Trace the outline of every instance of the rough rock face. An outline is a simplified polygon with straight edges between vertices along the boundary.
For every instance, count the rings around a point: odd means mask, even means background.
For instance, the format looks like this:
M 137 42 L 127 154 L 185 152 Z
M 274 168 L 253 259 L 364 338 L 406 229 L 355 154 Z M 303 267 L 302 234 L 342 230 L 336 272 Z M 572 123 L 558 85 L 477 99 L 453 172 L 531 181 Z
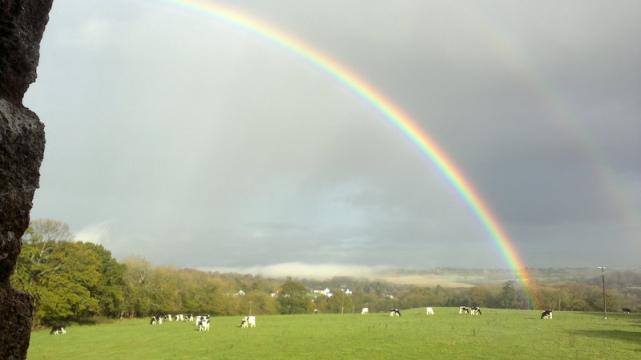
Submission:
M 39 59 L 39 45 L 46 25 L 53 0 L 0 0 L 0 79 L 0 97 L 5 98 L 14 103 L 20 104 L 25 93 L 30 84 L 34 82 L 37 76 L 36 69 Z
M 28 225 L 34 192 L 38 186 L 40 165 L 43 157 L 45 141 L 44 126 L 35 114 L 22 105 L 22 99 L 28 87 L 36 78 L 36 69 L 39 58 L 39 46 L 53 0 L 0 0 L 0 360 L 25 359 L 30 335 L 32 309 L 31 298 L 10 288 L 9 278 L 15 266 L 16 260 L 21 248 L 20 239 Z
M 0 358 L 9 360 L 18 359 L 25 359 L 30 337 L 31 325 L 31 318 L 33 310 L 31 297 L 29 295 L 22 293 L 10 288 L 0 288 L 0 312 L 2 319 L 0 323 Z

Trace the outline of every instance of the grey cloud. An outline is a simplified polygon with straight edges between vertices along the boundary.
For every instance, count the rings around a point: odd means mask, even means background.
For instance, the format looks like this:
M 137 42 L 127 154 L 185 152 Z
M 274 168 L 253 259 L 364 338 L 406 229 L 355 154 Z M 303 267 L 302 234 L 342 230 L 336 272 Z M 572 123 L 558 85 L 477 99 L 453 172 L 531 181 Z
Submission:
M 91 1 L 57 1 L 43 42 L 38 82 L 29 90 L 26 101 L 46 122 L 48 139 L 41 184 L 35 200 L 34 217 L 58 217 L 86 236 L 101 231 L 100 241 L 120 256 L 140 253 L 155 262 L 204 267 L 245 267 L 295 262 L 403 266 L 496 266 L 503 263 L 493 241 L 462 199 L 424 155 L 377 111 L 321 70 L 275 44 L 209 16 L 194 13 L 165 2 Z M 603 259 L 634 265 L 635 241 L 640 230 L 641 112 L 641 12 L 637 2 L 530 2 L 518 5 L 508 1 L 441 2 L 407 1 L 374 4 L 370 1 L 242 1 L 229 3 L 289 32 L 332 55 L 362 75 L 416 119 L 463 170 L 501 220 L 530 266 L 581 265 Z M 599 248 L 606 234 L 611 245 L 605 253 Z

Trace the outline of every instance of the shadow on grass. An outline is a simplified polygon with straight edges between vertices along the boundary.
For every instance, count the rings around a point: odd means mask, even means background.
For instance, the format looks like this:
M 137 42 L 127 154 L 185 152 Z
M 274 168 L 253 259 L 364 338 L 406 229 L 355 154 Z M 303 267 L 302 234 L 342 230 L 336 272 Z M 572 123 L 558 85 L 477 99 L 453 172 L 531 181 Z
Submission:
M 636 320 L 641 320 L 641 317 L 639 313 L 636 313 L 626 314 L 622 312 L 617 312 L 609 311 L 608 313 L 608 317 L 611 318 L 629 319 L 633 320 L 638 319 Z M 577 311 L 576 313 L 580 313 L 582 315 L 591 316 L 599 318 L 603 318 L 604 316 L 603 312 L 581 312 Z
M 78 319 L 70 321 L 65 321 L 64 323 L 68 325 L 95 325 L 108 324 L 112 323 L 116 321 L 116 319 L 103 317 L 94 317 L 92 318 Z
M 633 326 L 641 326 L 641 314 L 635 313 L 630 314 L 618 313 L 608 313 L 608 319 L 611 320 L 625 321 L 629 324 Z M 603 319 L 603 313 L 585 312 L 580 312 L 581 315 L 589 316 L 593 318 L 600 319 L 605 321 L 609 321 Z
M 635 344 L 641 346 L 641 331 L 635 331 L 613 330 L 578 330 L 570 332 L 575 335 L 590 337 L 606 339 L 613 340 L 620 340 L 630 342 Z

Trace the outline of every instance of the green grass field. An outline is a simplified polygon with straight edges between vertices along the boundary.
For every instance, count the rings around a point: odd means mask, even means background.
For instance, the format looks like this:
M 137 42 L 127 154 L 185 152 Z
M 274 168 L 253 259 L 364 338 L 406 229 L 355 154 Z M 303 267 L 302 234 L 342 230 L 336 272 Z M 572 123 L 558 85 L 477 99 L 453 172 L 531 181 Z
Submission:
M 256 329 L 239 329 L 240 316 L 213 318 L 211 330 L 207 333 L 196 332 L 194 323 L 169 322 L 159 326 L 150 326 L 147 320 L 124 320 L 108 324 L 67 327 L 67 335 L 57 336 L 49 335 L 48 331 L 37 331 L 32 334 L 28 358 L 32 360 L 47 359 L 249 359 L 532 359 L 641 359 L 641 316 L 613 314 L 608 320 L 603 320 L 601 314 L 564 312 L 554 312 L 554 320 L 540 320 L 536 311 L 501 310 L 485 309 L 482 316 L 458 315 L 455 308 L 435 308 L 436 316 L 426 316 L 423 310 L 405 311 L 401 318 L 392 318 L 382 313 L 339 315 L 327 314 L 284 316 L 258 316 Z

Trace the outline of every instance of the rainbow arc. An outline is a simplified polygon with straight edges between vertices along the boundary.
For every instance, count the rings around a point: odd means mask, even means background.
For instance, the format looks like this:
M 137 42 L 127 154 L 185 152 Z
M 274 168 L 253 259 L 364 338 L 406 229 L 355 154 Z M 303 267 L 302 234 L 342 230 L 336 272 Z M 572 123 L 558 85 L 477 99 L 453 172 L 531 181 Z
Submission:
M 450 183 L 475 215 L 488 233 L 520 283 L 528 290 L 532 280 L 524 263 L 507 233 L 482 197 L 463 173 L 430 136 L 409 115 L 361 77 L 333 58 L 292 35 L 284 32 L 267 23 L 235 9 L 209 1 L 201 0 L 167 0 L 170 2 L 191 10 L 208 14 L 233 25 L 248 31 L 279 45 L 305 59 L 348 87 L 376 109 L 420 149 Z

